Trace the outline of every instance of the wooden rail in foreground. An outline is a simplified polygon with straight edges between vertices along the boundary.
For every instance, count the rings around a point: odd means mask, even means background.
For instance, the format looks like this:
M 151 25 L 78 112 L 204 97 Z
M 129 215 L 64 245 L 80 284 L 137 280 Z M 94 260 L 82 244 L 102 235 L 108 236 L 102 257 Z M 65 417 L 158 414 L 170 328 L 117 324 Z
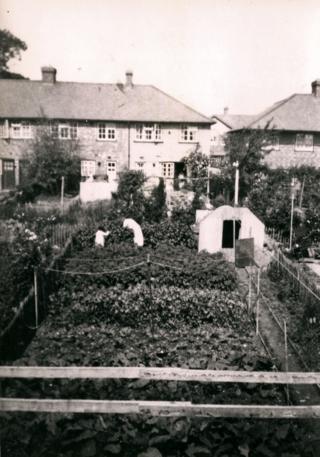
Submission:
M 265 372 L 261 371 L 257 372 L 220 370 L 209 370 L 187 369 L 171 367 L 150 367 L 65 367 L 27 366 L 23 367 L 11 366 L 0 366 L 0 378 L 35 378 L 50 379 L 54 378 L 85 379 L 134 379 L 180 381 L 214 382 L 225 383 L 253 383 L 276 384 L 316 384 L 320 383 L 320 372 Z
M 256 405 L 233 405 L 193 404 L 189 402 L 107 400 L 53 399 L 0 398 L 0 411 L 13 412 L 84 413 L 115 414 L 145 414 L 153 416 L 178 416 L 251 418 L 320 418 L 320 405 L 296 406 Z M 0 378 L 33 378 L 50 379 L 57 378 L 80 379 L 134 379 L 161 380 L 236 383 L 279 384 L 315 384 L 320 383 L 320 373 L 272 372 L 258 372 L 218 370 L 194 370 L 178 368 L 142 367 L 30 367 L 0 366 Z
M 8 399 L 0 398 L 0 411 L 23 412 L 71 413 L 126 414 L 145 414 L 153 416 L 165 416 L 169 417 L 176 416 L 216 417 L 245 417 L 273 419 L 274 418 L 320 418 L 320 405 L 316 406 L 284 406 L 262 405 L 228 405 L 194 404 L 187 402 L 143 401 L 76 400 L 40 400 L 13 398 Z

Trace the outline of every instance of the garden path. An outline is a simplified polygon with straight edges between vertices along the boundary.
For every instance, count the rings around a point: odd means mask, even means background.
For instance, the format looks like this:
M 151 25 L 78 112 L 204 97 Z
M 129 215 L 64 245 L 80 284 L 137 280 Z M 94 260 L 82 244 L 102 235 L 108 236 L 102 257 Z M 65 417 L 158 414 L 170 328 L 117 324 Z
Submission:
M 259 301 L 259 332 L 265 345 L 267 346 L 267 350 L 277 363 L 278 370 L 285 371 L 286 367 L 284 336 L 283 330 L 280 327 L 282 322 L 281 317 L 274 312 L 277 307 L 277 301 L 281 310 L 281 305 L 277 297 L 277 291 L 275 287 L 267 277 L 263 275 L 260 285 L 261 297 Z M 299 405 L 320 405 L 320 387 L 309 385 L 297 385 L 295 386 L 290 386 L 289 393 L 289 401 L 294 404 Z M 308 371 L 303 364 L 292 347 L 288 343 L 287 359 L 288 371 L 297 372 Z M 244 297 L 247 294 L 249 285 L 249 278 L 247 270 L 243 268 L 237 268 L 239 283 L 239 290 Z M 320 421 L 309 420 L 310 429 L 319 437 L 319 443 L 315 443 L 316 451 L 316 455 L 320 455 Z M 272 306 L 269 304 L 272 300 Z

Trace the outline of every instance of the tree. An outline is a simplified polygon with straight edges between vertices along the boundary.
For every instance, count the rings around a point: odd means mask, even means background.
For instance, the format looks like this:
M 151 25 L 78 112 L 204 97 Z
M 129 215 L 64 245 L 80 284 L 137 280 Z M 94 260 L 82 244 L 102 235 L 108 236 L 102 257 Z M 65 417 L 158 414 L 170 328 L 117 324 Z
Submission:
M 208 173 L 209 157 L 201 152 L 199 145 L 197 145 L 196 149 L 187 156 L 183 158 L 183 162 L 184 162 L 188 171 L 188 176 L 192 179 L 189 185 L 190 189 L 195 192 L 198 196 L 202 194 L 206 194 Z
M 24 77 L 19 74 L 10 72 L 8 65 L 9 61 L 16 58 L 21 59 L 21 51 L 26 51 L 27 47 L 26 43 L 15 36 L 7 30 L 0 30 L 0 78 L 23 79 Z
M 146 216 L 149 222 L 160 222 L 165 215 L 166 207 L 166 196 L 164 179 L 160 177 L 159 184 L 152 189 L 150 197 L 147 202 L 146 212 Z
M 244 198 L 248 194 L 254 183 L 257 175 L 265 171 L 268 167 L 263 163 L 264 155 L 272 151 L 272 140 L 274 136 L 274 132 L 268 123 L 264 129 L 244 129 L 229 133 L 226 138 L 226 143 L 225 145 L 227 160 L 222 172 L 227 190 L 234 192 L 234 180 L 235 168 L 233 164 L 238 162 L 240 178 L 239 187 L 239 195 L 240 199 Z
M 63 141 L 53 136 L 49 125 L 45 125 L 37 127 L 37 134 L 29 151 L 23 156 L 24 164 L 24 176 L 27 188 L 31 186 L 39 191 L 51 195 L 58 195 L 60 191 L 62 175 L 65 177 L 65 192 L 78 190 L 80 178 L 80 169 L 79 146 L 77 140 L 73 140 Z
M 142 171 L 138 170 L 132 170 L 126 169 L 120 174 L 117 192 L 113 194 L 113 199 L 117 206 L 117 210 L 123 217 L 130 218 L 134 218 L 137 222 L 141 223 L 144 219 L 146 204 L 146 198 L 143 192 L 143 186 L 146 181 L 146 177 Z

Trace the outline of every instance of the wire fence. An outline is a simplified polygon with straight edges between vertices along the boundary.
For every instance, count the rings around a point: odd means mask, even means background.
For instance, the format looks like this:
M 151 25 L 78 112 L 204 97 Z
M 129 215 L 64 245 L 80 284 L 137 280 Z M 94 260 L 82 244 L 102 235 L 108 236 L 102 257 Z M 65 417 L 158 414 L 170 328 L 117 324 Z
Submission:
M 74 233 L 76 233 L 80 226 L 64 223 L 60 223 L 62 224 L 57 224 L 53 225 L 47 229 L 47 236 L 51 246 L 56 247 L 63 248 Z
M 256 326 L 256 333 L 263 339 L 266 324 L 261 318 L 261 309 L 267 310 L 275 326 L 275 332 L 277 327 L 282 337 L 282 365 L 288 367 L 289 362 L 288 351 L 292 352 L 302 368 L 307 371 L 319 369 L 320 361 L 317 339 L 317 327 L 320 321 L 320 296 L 317 286 L 301 268 L 288 258 L 278 247 L 274 247 L 273 252 L 267 252 L 270 261 L 261 269 L 253 260 L 250 267 L 246 267 L 247 279 L 247 287 L 244 299 L 247 305 L 248 311 Z M 273 292 L 270 291 L 270 279 L 277 284 Z M 302 344 L 306 335 L 306 343 Z

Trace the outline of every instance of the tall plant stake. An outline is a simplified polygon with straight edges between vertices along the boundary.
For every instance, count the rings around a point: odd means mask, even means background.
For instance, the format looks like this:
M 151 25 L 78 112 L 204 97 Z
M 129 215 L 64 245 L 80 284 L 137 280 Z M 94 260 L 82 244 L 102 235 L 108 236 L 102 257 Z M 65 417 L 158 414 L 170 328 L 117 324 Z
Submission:
M 149 293 L 149 307 L 150 319 L 150 323 L 152 335 L 154 335 L 155 326 L 154 325 L 154 317 L 153 300 L 152 293 L 151 274 L 151 269 L 150 254 L 147 254 L 147 268 L 148 266 L 147 278 Z

